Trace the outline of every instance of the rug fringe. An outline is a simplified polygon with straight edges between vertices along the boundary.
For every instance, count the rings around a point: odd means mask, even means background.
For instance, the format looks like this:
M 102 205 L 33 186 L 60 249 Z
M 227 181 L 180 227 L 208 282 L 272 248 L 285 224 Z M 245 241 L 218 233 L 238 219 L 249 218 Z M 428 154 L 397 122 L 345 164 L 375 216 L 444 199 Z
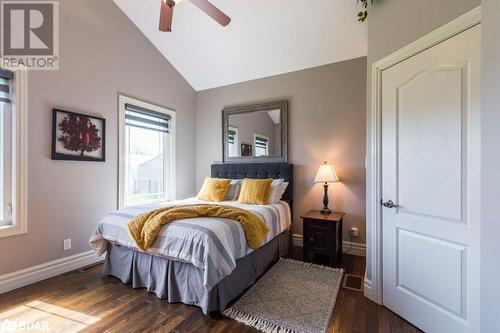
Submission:
M 342 268 L 336 268 L 320 265 L 306 262 L 292 259 L 288 258 L 282 258 L 284 257 L 280 258 L 280 261 L 293 263 L 302 265 L 323 270 L 332 271 L 342 273 L 343 273 L 346 271 Z
M 300 333 L 294 330 L 277 325 L 267 321 L 239 311 L 234 309 L 227 309 L 222 313 L 226 316 L 246 325 L 253 327 L 265 333 Z

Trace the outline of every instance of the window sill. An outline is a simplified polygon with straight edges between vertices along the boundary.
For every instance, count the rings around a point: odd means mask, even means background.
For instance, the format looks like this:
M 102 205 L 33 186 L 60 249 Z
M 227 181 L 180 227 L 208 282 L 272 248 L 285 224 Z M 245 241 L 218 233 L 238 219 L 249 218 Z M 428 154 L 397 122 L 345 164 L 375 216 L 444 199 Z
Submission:
M 151 205 L 160 203 L 165 202 L 172 201 L 165 198 L 161 198 L 163 199 L 159 199 L 151 201 L 144 201 L 132 204 L 120 206 L 119 209 L 133 208 L 134 207 L 144 205 Z
M 3 225 L 5 226 L 0 226 L 0 238 L 5 237 L 13 236 L 22 234 L 27 233 L 27 229 L 26 226 L 12 225 Z

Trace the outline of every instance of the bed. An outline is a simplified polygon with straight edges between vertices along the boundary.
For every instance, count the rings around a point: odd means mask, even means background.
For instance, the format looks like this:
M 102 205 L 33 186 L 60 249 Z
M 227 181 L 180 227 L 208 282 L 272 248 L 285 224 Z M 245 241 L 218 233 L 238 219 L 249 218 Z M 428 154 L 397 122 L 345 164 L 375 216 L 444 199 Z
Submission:
M 288 252 L 292 217 L 293 183 L 293 166 L 287 163 L 246 163 L 244 164 L 215 164 L 211 166 L 211 176 L 218 178 L 240 179 L 247 178 L 263 178 L 284 179 L 289 184 L 279 203 L 268 205 L 247 205 L 226 201 L 220 204 L 231 205 L 247 209 L 261 216 L 270 229 L 265 244 L 254 250 L 249 249 L 240 225 L 223 219 L 211 218 L 188 219 L 175 221 L 163 228 L 154 245 L 146 252 L 139 251 L 134 245 L 124 226 L 134 216 L 150 210 L 172 204 L 194 204 L 199 202 L 195 197 L 170 203 L 163 203 L 133 207 L 111 213 L 102 219 L 90 242 L 96 253 L 107 252 L 102 273 L 117 278 L 135 288 L 144 288 L 171 303 L 179 302 L 200 307 L 205 314 L 216 311 L 222 312 L 228 304 L 250 286 L 276 261 Z

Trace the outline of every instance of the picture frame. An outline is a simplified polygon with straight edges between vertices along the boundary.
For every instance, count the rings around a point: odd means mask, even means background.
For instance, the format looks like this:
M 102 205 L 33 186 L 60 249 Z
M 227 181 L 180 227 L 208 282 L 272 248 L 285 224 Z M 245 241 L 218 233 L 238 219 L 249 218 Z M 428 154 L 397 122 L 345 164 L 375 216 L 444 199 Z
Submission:
M 58 160 L 87 161 L 96 162 L 105 162 L 105 147 L 106 121 L 104 118 L 58 109 L 53 109 L 52 116 L 52 147 L 51 160 Z
M 244 157 L 249 157 L 253 156 L 253 148 L 251 144 L 242 143 L 241 146 L 241 156 Z

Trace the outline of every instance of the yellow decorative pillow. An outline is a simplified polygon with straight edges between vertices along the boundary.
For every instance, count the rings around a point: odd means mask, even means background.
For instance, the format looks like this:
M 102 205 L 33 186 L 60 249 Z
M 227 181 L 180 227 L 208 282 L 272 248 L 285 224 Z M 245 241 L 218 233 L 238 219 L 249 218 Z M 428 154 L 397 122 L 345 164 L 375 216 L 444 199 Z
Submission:
M 238 200 L 240 203 L 251 204 L 258 204 L 262 205 L 268 203 L 269 194 L 271 189 L 271 186 L 273 179 L 244 179 L 241 186 L 240 195 Z
M 231 181 L 230 179 L 221 179 L 206 177 L 204 181 L 203 185 L 198 194 L 197 198 L 201 200 L 215 202 L 219 202 L 224 201 L 225 196 L 229 188 Z

